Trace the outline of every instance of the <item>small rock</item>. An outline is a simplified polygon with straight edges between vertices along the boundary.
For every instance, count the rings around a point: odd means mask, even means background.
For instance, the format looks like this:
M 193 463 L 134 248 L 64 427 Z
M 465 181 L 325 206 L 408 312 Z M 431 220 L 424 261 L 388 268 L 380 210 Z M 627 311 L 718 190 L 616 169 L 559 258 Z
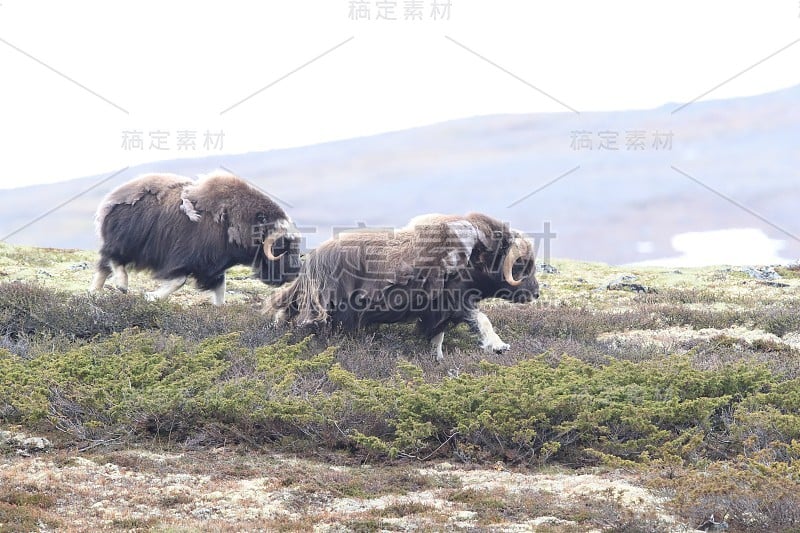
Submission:
M 52 443 L 48 439 L 41 437 L 29 437 L 23 439 L 19 444 L 28 450 L 42 451 L 48 449 L 52 447 Z
M 649 293 L 657 293 L 656 289 L 637 283 L 633 283 L 639 278 L 632 274 L 623 274 L 612 280 L 604 285 L 598 287 L 598 290 L 625 290 L 634 292 Z
M 625 283 L 631 283 L 637 280 L 637 276 L 630 274 L 623 274 L 618 276 L 610 281 L 597 288 L 600 289 L 608 289 L 615 290 L 612 288 Z
M 657 293 L 658 291 L 654 288 L 644 285 L 633 283 L 622 283 L 607 287 L 608 290 L 626 290 L 639 293 Z
M 477 512 L 465 510 L 464 511 L 460 511 L 456 513 L 453 517 L 454 520 L 459 521 L 468 521 L 472 520 L 477 516 Z
M 8 431 L 0 431 L 0 446 L 5 446 L 17 448 L 17 454 L 28 456 L 32 452 L 38 452 L 45 451 L 51 448 L 52 444 L 47 438 L 41 437 L 31 437 L 22 433 L 15 434 Z
M 728 530 L 729 526 L 725 520 L 719 521 L 715 520 L 714 514 L 712 514 L 709 519 L 705 521 L 700 525 L 695 530 L 710 531 L 721 531 Z
M 556 274 L 559 272 L 557 268 L 545 263 L 540 263 L 542 264 L 537 265 L 537 271 L 548 274 Z
M 208 519 L 212 516 L 213 512 L 212 510 L 206 507 L 202 507 L 194 509 L 189 513 L 196 518 L 201 519 Z
M 542 516 L 533 519 L 529 523 L 534 526 L 538 527 L 546 525 L 553 526 L 571 524 L 575 523 L 552 516 Z
M 764 266 L 762 267 L 743 267 L 741 271 L 758 280 L 765 281 L 771 281 L 782 278 L 779 274 L 775 271 L 773 267 L 768 267 Z
M 39 275 L 52 278 L 53 276 L 53 274 L 52 274 L 47 271 L 43 269 L 39 269 L 38 271 L 37 269 L 37 275 Z
M 68 267 L 68 270 L 72 271 L 76 271 L 85 270 L 89 269 L 91 265 L 88 262 L 84 261 L 72 265 Z

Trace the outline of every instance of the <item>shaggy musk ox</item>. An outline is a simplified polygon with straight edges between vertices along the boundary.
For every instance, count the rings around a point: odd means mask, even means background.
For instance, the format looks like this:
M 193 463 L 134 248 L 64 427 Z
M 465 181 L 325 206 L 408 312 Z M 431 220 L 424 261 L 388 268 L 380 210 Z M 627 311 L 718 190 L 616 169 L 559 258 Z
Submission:
M 90 291 L 100 290 L 113 270 L 115 286 L 127 292 L 128 282 L 127 267 L 151 271 L 155 278 L 165 282 L 158 290 L 145 294 L 148 299 L 164 298 L 180 288 L 191 275 L 200 289 L 213 291 L 211 300 L 216 306 L 224 303 L 226 270 L 234 265 L 251 264 L 255 273 L 263 282 L 278 285 L 295 278 L 300 268 L 299 251 L 300 236 L 290 219 L 282 209 L 264 194 L 235 175 L 218 173 L 206 176 L 197 181 L 185 177 L 168 174 L 145 175 L 126 183 L 109 193 L 99 205 L 96 216 L 96 227 L 101 240 L 100 257 Z
M 278 322 L 293 320 L 299 325 L 329 323 L 351 330 L 378 323 L 416 322 L 422 332 L 431 342 L 437 361 L 441 361 L 443 335 L 448 326 L 465 321 L 480 334 L 482 347 L 487 351 L 502 352 L 510 348 L 495 332 L 486 315 L 477 309 L 480 299 L 494 297 L 524 303 L 540 296 L 536 278 L 534 245 L 519 232 L 486 215 L 474 213 L 465 216 L 432 214 L 416 217 L 404 228 L 397 230 L 358 230 L 341 233 L 307 255 L 298 278 L 268 299 L 264 310 Z

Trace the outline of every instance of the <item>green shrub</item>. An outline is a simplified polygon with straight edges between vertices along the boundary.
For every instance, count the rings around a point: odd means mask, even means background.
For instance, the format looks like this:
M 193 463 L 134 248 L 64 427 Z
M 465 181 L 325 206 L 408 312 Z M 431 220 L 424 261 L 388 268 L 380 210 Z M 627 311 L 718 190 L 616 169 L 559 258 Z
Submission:
M 794 413 L 800 411 L 800 395 L 796 381 L 779 382 L 763 367 L 739 364 L 708 371 L 694 369 L 688 356 L 641 362 L 617 361 L 598 367 L 565 355 L 556 361 L 544 355 L 508 366 L 484 362 L 477 371 L 429 383 L 418 366 L 400 362 L 389 379 L 360 378 L 337 363 L 334 347 L 319 349 L 310 337 L 292 344 L 287 336 L 254 350 L 243 343 L 239 332 L 216 336 L 197 343 L 155 332 L 126 330 L 99 341 L 27 358 L 0 350 L 0 413 L 6 422 L 47 423 L 80 439 L 96 440 L 147 437 L 210 440 L 227 437 L 252 443 L 304 441 L 333 447 L 352 446 L 369 454 L 423 458 L 451 454 L 466 459 L 540 463 L 562 460 L 580 463 L 620 460 L 646 462 L 675 455 L 691 462 L 707 454 L 726 458 L 747 449 L 761 449 L 799 437 L 800 423 Z
M 597 368 L 565 356 L 558 365 L 552 366 L 542 358 L 531 359 L 508 367 L 484 362 L 481 375 L 466 374 L 437 383 L 428 383 L 405 367 L 405 374 L 384 382 L 361 380 L 337 367 L 331 368 L 330 377 L 343 390 L 339 394 L 353 410 L 370 412 L 387 421 L 392 430 L 391 441 L 364 434 L 358 427 L 357 441 L 375 450 L 388 450 L 405 455 L 424 457 L 441 448 L 442 444 L 477 446 L 486 455 L 513 461 L 526 461 L 534 458 L 569 457 L 587 460 L 600 454 L 635 459 L 647 452 L 646 459 L 677 450 L 688 456 L 689 450 L 684 450 L 688 435 L 712 432 L 720 425 L 720 414 L 723 409 L 758 391 L 772 378 L 764 369 L 740 365 L 714 372 L 694 370 L 686 358 L 644 363 L 616 362 Z
M 224 356 L 235 349 L 236 334 L 211 339 L 190 348 L 177 338 L 160 339 L 152 334 L 129 330 L 100 342 L 86 345 L 61 353 L 43 354 L 29 361 L 5 351 L 0 353 L 0 406 L 4 406 L 5 418 L 32 423 L 47 419 L 57 428 L 73 432 L 78 438 L 107 438 L 111 435 L 117 436 L 145 428 L 159 432 L 172 430 L 171 423 L 177 423 L 182 415 L 191 418 L 192 413 L 185 411 L 195 396 L 209 387 L 228 368 Z

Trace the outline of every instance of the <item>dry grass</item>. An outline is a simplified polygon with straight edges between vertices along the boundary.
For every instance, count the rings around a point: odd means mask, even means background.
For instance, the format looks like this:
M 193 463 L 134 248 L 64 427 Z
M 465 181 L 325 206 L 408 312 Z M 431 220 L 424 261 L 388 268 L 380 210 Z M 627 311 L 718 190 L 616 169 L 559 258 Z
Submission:
M 11 531 L 38 529 L 40 523 L 66 531 L 172 530 L 257 531 L 308 531 L 322 523 L 335 530 L 408 530 L 409 526 L 426 530 L 448 530 L 454 528 L 501 530 L 511 527 L 529 527 L 537 517 L 554 517 L 541 523 L 552 531 L 580 531 L 595 527 L 626 528 L 632 523 L 657 523 L 661 529 L 633 529 L 641 531 L 663 531 L 674 525 L 667 517 L 655 518 L 661 511 L 660 501 L 632 483 L 633 477 L 618 480 L 619 491 L 614 491 L 614 483 L 593 475 L 576 478 L 566 473 L 509 472 L 495 469 L 459 469 L 445 463 L 422 469 L 410 463 L 377 467 L 333 466 L 317 461 L 230 449 L 185 453 L 130 450 L 93 455 L 58 452 L 51 458 L 9 457 L 0 472 L 0 529 Z M 349 455 L 340 455 L 338 461 L 351 462 Z
M 33 484 L 10 479 L 0 487 L 0 531 L 31 531 L 42 527 L 53 528 L 60 527 L 63 523 L 55 510 L 57 502 L 58 489 L 52 488 L 41 488 Z

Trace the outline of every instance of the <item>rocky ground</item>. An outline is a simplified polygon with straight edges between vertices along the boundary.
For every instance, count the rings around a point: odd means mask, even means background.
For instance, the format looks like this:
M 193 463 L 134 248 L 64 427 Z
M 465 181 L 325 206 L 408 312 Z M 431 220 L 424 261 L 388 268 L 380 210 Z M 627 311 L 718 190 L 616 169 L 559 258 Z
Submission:
M 199 452 L 158 452 L 141 448 L 102 453 L 54 451 L 39 447 L 42 443 L 25 436 L 10 444 L 18 453 L 6 455 L 0 467 L 0 503 L 16 494 L 16 514 L 0 504 L 0 531 L 119 531 L 126 530 L 185 531 L 511 531 L 599 531 L 606 528 L 586 524 L 588 513 L 612 527 L 625 523 L 624 510 L 646 515 L 670 532 L 691 529 L 667 513 L 659 496 L 639 485 L 634 475 L 620 471 L 574 472 L 551 469 L 539 472 L 507 470 L 502 464 L 481 468 L 445 462 L 389 465 L 344 465 L 332 461 L 222 448 Z M 627 524 L 631 531 L 637 531 L 635 521 Z

